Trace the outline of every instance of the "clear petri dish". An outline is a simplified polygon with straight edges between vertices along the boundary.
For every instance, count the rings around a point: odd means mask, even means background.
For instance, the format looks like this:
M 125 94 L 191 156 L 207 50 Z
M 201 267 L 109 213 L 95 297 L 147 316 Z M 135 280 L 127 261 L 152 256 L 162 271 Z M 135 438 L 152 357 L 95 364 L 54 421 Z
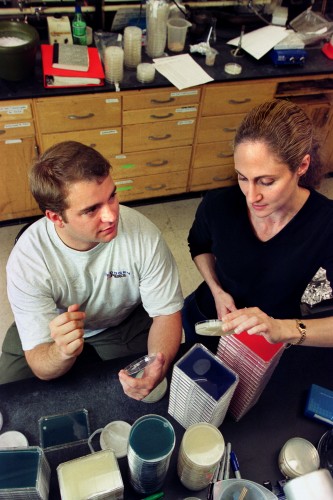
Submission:
M 152 363 L 155 359 L 156 358 L 156 354 L 148 355 L 148 354 L 134 361 L 125 367 L 124 369 L 128 374 L 132 376 L 136 376 L 139 372 L 143 371 L 145 367 Z

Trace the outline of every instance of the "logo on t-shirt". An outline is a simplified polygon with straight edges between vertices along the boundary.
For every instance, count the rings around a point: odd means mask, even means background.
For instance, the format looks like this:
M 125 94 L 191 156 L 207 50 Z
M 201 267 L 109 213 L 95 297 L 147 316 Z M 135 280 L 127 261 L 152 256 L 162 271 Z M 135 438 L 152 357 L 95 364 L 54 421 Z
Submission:
M 107 279 L 116 278 L 125 278 L 130 275 L 130 272 L 124 270 L 122 271 L 110 271 L 107 273 L 106 274 Z

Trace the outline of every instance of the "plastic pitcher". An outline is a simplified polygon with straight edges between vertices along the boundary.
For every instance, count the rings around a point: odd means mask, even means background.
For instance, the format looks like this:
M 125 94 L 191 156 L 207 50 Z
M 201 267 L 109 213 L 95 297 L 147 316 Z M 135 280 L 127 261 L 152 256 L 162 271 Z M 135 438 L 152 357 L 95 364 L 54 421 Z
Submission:
M 185 19 L 181 18 L 170 18 L 167 23 L 168 31 L 168 41 L 167 46 L 169 51 L 176 52 L 180 52 L 184 49 L 187 32 L 188 29 L 192 24 Z

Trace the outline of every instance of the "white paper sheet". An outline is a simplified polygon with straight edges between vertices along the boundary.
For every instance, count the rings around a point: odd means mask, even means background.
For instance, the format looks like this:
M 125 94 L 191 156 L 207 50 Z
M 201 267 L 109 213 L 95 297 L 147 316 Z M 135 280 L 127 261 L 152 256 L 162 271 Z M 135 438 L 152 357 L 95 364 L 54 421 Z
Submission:
M 255 30 L 249 33 L 243 35 L 241 48 L 247 52 L 258 60 L 262 57 L 268 52 L 278 43 L 291 33 L 289 29 L 288 31 L 285 27 L 277 26 L 265 26 L 265 27 Z M 227 42 L 228 44 L 237 46 L 239 42 L 240 36 Z
M 204 71 L 199 64 L 198 65 L 188 53 L 175 56 L 158 58 L 153 60 L 157 71 L 165 77 L 179 90 L 213 81 L 213 78 Z

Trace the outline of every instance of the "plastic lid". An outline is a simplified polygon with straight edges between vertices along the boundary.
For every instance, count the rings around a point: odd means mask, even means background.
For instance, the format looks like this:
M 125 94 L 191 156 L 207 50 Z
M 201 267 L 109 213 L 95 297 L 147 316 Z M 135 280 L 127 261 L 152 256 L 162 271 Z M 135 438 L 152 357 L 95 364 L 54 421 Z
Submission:
M 236 75 L 240 74 L 242 71 L 242 67 L 240 64 L 236 63 L 228 63 L 224 65 L 224 70 L 227 74 Z
M 110 449 L 114 451 L 116 457 L 119 458 L 125 457 L 127 454 L 128 441 L 131 428 L 130 424 L 124 421 L 113 421 L 106 425 L 103 430 L 100 436 L 100 445 L 103 450 Z

